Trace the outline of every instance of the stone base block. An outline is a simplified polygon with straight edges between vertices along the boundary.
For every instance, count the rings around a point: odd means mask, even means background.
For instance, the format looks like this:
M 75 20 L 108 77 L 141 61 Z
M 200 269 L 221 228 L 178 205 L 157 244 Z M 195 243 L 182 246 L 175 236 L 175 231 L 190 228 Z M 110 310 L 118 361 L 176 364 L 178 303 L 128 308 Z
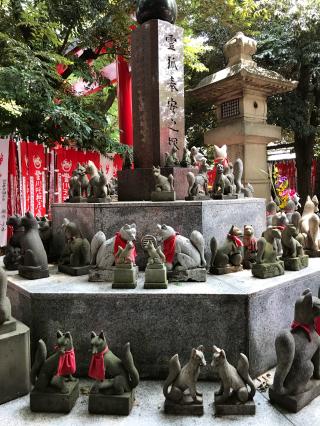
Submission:
M 211 197 L 214 200 L 227 200 L 238 199 L 242 197 L 239 197 L 239 194 L 230 194 L 226 195 L 218 194 L 212 194 Z
M 262 279 L 275 277 L 284 274 L 284 265 L 282 261 L 279 261 L 279 262 L 267 264 L 257 264 L 257 263 L 252 266 L 252 272 L 253 276 L 257 277 Z
M 129 169 L 118 172 L 118 197 L 119 201 L 137 201 L 144 200 L 146 201 L 151 200 L 151 194 L 155 188 L 155 181 L 152 168 L 147 168 L 143 169 L 137 168 L 133 170 Z M 191 171 L 196 175 L 198 170 L 194 168 L 168 167 L 163 167 L 161 170 L 161 174 L 167 177 L 172 173 L 174 180 L 174 187 L 177 200 L 184 200 L 188 190 L 187 173 Z
M 304 255 L 304 256 L 293 258 L 289 258 L 283 259 L 284 263 L 284 266 L 285 270 L 294 271 L 298 271 L 308 266 L 309 261 L 309 257 L 308 255 Z
M 68 389 L 68 393 L 63 394 L 58 392 L 53 388 L 48 388 L 48 392 L 41 392 L 34 390 L 30 393 L 30 407 L 31 411 L 37 412 L 58 413 L 69 413 L 74 406 L 79 396 L 79 380 L 74 381 L 66 382 L 66 385 Z
M 305 254 L 312 258 L 320 257 L 320 250 L 313 250 L 305 249 Z
M 170 282 L 184 282 L 191 281 L 202 282 L 206 282 L 207 278 L 207 273 L 205 268 L 194 268 L 196 269 L 191 269 L 183 271 L 168 271 L 167 274 L 169 283 Z
M 122 415 L 125 416 L 129 415 L 132 409 L 135 398 L 134 397 L 134 391 L 124 393 L 123 395 L 106 395 L 100 392 L 96 393 L 90 391 L 89 398 L 88 409 L 89 413 L 94 414 Z
M 0 333 L 0 376 L 1 380 L 0 389 L 0 404 L 13 400 L 29 393 L 30 389 L 30 332 L 28 327 L 17 321 L 12 320 L 16 325 L 16 329 L 10 332 Z M 6 327 L 10 326 L 9 322 L 4 326 Z
M 185 197 L 185 200 L 188 201 L 200 201 L 209 200 L 212 198 L 203 194 L 199 194 L 196 196 L 189 196 Z
M 147 267 L 145 271 L 145 279 L 144 288 L 149 289 L 166 289 L 168 283 L 166 266 L 162 264 L 162 265 L 153 264 L 148 266 Z
M 87 198 L 85 197 L 77 196 L 75 197 L 71 197 L 65 200 L 66 203 L 87 203 Z
M 17 323 L 15 319 L 11 318 L 11 319 L 5 322 L 1 325 L 0 326 L 0 335 L 9 333 L 15 331 L 17 327 Z
M 109 269 L 103 269 L 93 268 L 89 270 L 89 274 L 88 281 L 91 282 L 113 282 L 114 269 L 113 267 Z
M 314 399 L 320 395 L 320 380 L 311 380 L 311 388 L 307 391 L 298 395 L 281 395 L 277 393 L 271 388 L 269 390 L 269 396 L 271 403 L 276 403 L 288 410 L 295 413 L 299 411 L 307 405 Z
M 32 280 L 38 279 L 45 278 L 49 277 L 49 270 L 47 269 L 44 270 L 39 268 L 38 270 L 36 267 L 29 267 L 20 265 L 19 268 L 19 275 L 25 278 Z
M 243 266 L 242 265 L 236 266 L 232 265 L 228 265 L 225 267 L 216 267 L 210 268 L 209 272 L 212 274 L 217 275 L 221 275 L 238 272 L 243 270 Z
M 72 267 L 74 266 L 68 265 L 58 264 L 58 268 L 59 272 L 62 272 L 68 275 L 75 276 L 80 276 L 89 274 L 90 265 L 89 267 L 89 265 L 77 267 Z
M 151 196 L 151 201 L 155 202 L 170 201 L 175 201 L 176 199 L 176 195 L 175 191 L 152 191 Z
M 253 400 L 248 401 L 244 403 L 239 402 L 235 396 L 231 396 L 227 401 L 223 402 L 219 401 L 219 397 L 215 397 L 214 405 L 215 409 L 215 415 L 219 416 L 224 415 L 254 415 L 256 412 L 256 406 Z
M 106 196 L 108 197 L 102 198 L 88 197 L 87 200 L 88 203 L 110 203 L 112 200 L 110 196 Z
M 167 414 L 180 415 L 199 416 L 203 415 L 204 412 L 203 407 L 203 402 L 196 404 L 195 403 L 181 404 L 174 403 L 173 401 L 166 399 L 164 405 L 164 412 Z
M 137 279 L 138 269 L 136 266 L 126 265 L 116 265 L 114 269 L 112 288 L 117 289 L 132 289 L 136 287 L 137 285 Z

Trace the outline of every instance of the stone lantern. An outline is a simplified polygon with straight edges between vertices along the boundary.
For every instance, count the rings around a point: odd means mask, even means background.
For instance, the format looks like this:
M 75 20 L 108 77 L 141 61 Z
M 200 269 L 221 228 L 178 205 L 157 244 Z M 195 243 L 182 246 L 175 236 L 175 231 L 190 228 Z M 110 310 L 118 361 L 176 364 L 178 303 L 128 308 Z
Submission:
M 254 187 L 256 197 L 270 198 L 270 188 L 267 173 L 267 157 L 266 148 L 269 143 L 281 139 L 281 127 L 267 124 L 267 97 L 296 89 L 297 82 L 286 79 L 276 72 L 267 70 L 258 66 L 252 58 L 256 51 L 256 41 L 239 32 L 224 45 L 224 53 L 228 66 L 222 70 L 203 79 L 190 93 L 200 101 L 211 101 L 216 107 L 218 127 L 207 132 L 204 136 L 205 145 L 228 145 L 228 157 L 232 161 L 239 157 L 244 161 L 244 182 L 250 182 Z

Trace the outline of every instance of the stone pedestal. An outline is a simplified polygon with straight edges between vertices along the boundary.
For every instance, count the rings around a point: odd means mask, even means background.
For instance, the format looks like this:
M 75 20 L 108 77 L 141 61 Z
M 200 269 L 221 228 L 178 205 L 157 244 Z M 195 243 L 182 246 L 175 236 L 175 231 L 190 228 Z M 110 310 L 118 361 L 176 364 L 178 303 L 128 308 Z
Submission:
M 275 263 L 261 264 L 255 263 L 252 267 L 252 273 L 254 277 L 261 278 L 261 279 L 272 278 L 284 274 L 284 262 L 280 261 Z
M 112 268 L 106 269 L 93 268 L 89 269 L 89 274 L 88 281 L 91 282 L 113 282 L 114 268 L 113 266 Z
M 60 393 L 56 391 L 53 387 L 48 388 L 48 392 L 41 392 L 34 390 L 30 393 L 30 407 L 31 411 L 37 412 L 56 413 L 69 413 L 74 406 L 79 396 L 79 381 L 77 380 L 75 381 L 66 382 L 66 386 L 69 392 L 65 393 Z
M 165 265 L 163 264 L 155 264 L 151 265 L 148 265 L 145 271 L 145 277 L 144 288 L 147 289 L 166 289 L 168 284 L 167 275 L 167 270 Z
M 307 267 L 309 262 L 309 256 L 307 255 L 303 255 L 305 256 L 302 256 L 294 258 L 287 258 L 283 259 L 284 265 L 285 270 L 298 271 L 302 269 Z
M 89 396 L 88 409 L 89 413 L 94 414 L 118 415 L 125 416 L 129 415 L 132 409 L 135 398 L 134 397 L 134 391 L 126 392 L 121 395 L 106 395 L 100 392 L 94 392 L 93 393 L 91 389 Z
M 283 395 L 277 394 L 271 387 L 269 390 L 269 397 L 271 402 L 279 405 L 292 412 L 296 413 L 307 405 L 314 399 L 320 395 L 320 380 L 316 380 L 312 379 L 311 382 L 311 388 L 307 391 L 297 395 Z
M 253 400 L 248 401 L 245 403 L 241 403 L 233 394 L 227 401 L 223 402 L 220 401 L 219 396 L 215 396 L 214 404 L 215 410 L 215 416 L 230 415 L 254 415 L 256 412 L 256 406 Z
M 165 400 L 164 407 L 164 412 L 167 414 L 177 415 L 196 416 L 200 416 L 204 413 L 202 397 L 197 398 L 201 399 L 201 403 L 198 404 L 192 403 L 192 399 L 193 398 L 189 397 L 189 403 L 183 404 L 178 404 L 168 399 Z
M 22 277 L 32 280 L 40 279 L 49 277 L 49 271 L 48 269 L 44 270 L 36 267 L 31 267 L 20 265 L 19 266 L 19 275 Z
M 182 271 L 178 270 L 168 271 L 167 273 L 169 283 L 170 282 L 185 282 L 189 281 L 202 282 L 206 282 L 207 277 L 206 268 L 193 268 L 195 269 L 190 269 Z
M 176 199 L 176 195 L 175 191 L 153 191 L 151 194 L 151 201 L 157 202 L 160 201 L 165 201 L 163 202 L 170 201 L 175 201 Z
M 20 397 L 29 393 L 30 389 L 30 332 L 28 327 L 12 318 L 11 320 L 6 322 L 0 326 L 0 383 L 0 404 L 1 404 Z
M 147 201 L 151 200 L 151 195 L 154 191 L 155 187 L 155 180 L 153 174 L 152 168 L 139 169 L 118 171 L 118 197 L 119 201 L 137 201 L 142 200 Z M 197 170 L 193 168 L 167 167 L 161 167 L 161 174 L 167 177 L 172 174 L 174 179 L 175 199 L 180 200 L 184 200 L 187 194 L 188 190 L 187 173 L 191 171 L 197 175 Z M 163 200 L 154 200 L 151 201 L 165 201 Z M 174 200 L 165 200 L 169 202 Z M 172 198 L 173 193 L 170 193 Z
M 77 267 L 72 267 L 74 266 L 68 265 L 58 264 L 58 270 L 68 275 L 77 276 L 88 275 L 90 267 L 89 265 Z
M 210 268 L 210 273 L 216 275 L 220 275 L 232 273 L 241 271 L 243 270 L 243 266 L 242 265 L 236 266 L 232 265 L 228 265 L 225 267 L 216 267 Z
M 121 264 L 115 266 L 114 270 L 112 288 L 117 289 L 132 289 L 136 287 L 137 283 L 137 277 L 138 269 L 137 267 L 132 265 L 133 264 Z

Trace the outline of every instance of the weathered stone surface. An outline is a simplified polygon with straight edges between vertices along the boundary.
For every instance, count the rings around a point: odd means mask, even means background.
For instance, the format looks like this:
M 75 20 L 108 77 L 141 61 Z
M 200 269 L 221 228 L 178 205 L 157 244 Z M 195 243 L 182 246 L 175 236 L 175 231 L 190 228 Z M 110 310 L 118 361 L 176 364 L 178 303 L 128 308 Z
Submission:
M 88 202 L 86 197 L 76 196 L 74 197 L 69 197 L 69 198 L 65 200 L 65 202 L 70 203 L 86 203 Z
M 0 391 L 0 404 L 4 403 L 27 394 L 30 390 L 30 332 L 28 327 L 17 321 L 16 324 L 16 329 L 2 334 L 0 330 L 0 376 L 1 380 Z
M 242 198 L 244 197 L 239 197 L 239 194 L 230 194 L 226 195 L 222 194 L 212 194 L 211 197 L 214 200 L 228 200 Z
M 11 320 L 6 321 L 2 324 L 0 326 L 0 335 L 9 333 L 16 330 L 17 324 L 16 320 L 13 318 L 9 319 Z
M 210 273 L 216 275 L 220 275 L 232 273 L 241 271 L 243 270 L 243 266 L 241 265 L 237 266 L 231 265 L 229 265 L 225 267 L 220 267 L 210 268 Z
M 157 265 L 159 264 L 148 265 L 145 271 L 145 279 L 144 288 L 149 289 L 166 289 L 167 287 L 168 282 L 167 275 L 167 271 L 165 265 L 163 264 Z
M 252 267 L 252 273 L 255 277 L 263 279 L 275 277 L 284 274 L 284 271 L 283 262 L 276 262 L 278 263 L 261 264 L 255 263 Z
M 91 390 L 89 396 L 88 409 L 89 413 L 94 414 L 122 415 L 125 416 L 129 415 L 132 409 L 135 398 L 134 391 L 124 393 L 123 395 L 106 395 L 100 392 L 96 393 Z
M 179 415 L 200 416 L 204 414 L 203 406 L 203 402 L 200 404 L 196 404 L 192 403 L 188 404 L 177 404 L 167 399 L 166 398 L 164 405 L 164 412 L 167 414 Z
M 120 264 L 122 265 L 116 265 L 114 269 L 112 288 L 117 289 L 132 289 L 136 287 L 137 283 L 137 267 L 130 265 L 124 264 Z
M 69 413 L 74 406 L 79 396 L 79 380 L 74 381 L 66 382 L 66 386 L 68 389 L 68 393 L 62 393 L 56 392 L 54 388 L 47 388 L 51 390 L 47 392 L 41 392 L 34 390 L 31 391 L 30 396 L 30 407 L 31 411 L 37 412 L 58 413 Z
M 285 270 L 298 271 L 308 266 L 309 257 L 308 255 L 304 255 L 304 256 L 293 258 L 287 258 L 283 259 L 284 263 L 284 266 Z
M 271 402 L 278 404 L 286 409 L 295 413 L 299 411 L 307 405 L 314 399 L 320 395 L 320 380 L 316 380 L 312 379 L 311 382 L 311 388 L 307 391 L 297 395 L 283 395 L 277 394 L 271 387 L 269 390 L 269 397 Z
M 88 197 L 87 202 L 90 203 L 107 203 L 111 202 L 111 198 L 109 195 L 108 197 L 102 198 Z
M 248 401 L 245 403 L 241 403 L 237 398 L 232 395 L 228 400 L 229 401 L 221 402 L 219 399 L 219 397 L 215 396 L 214 404 L 215 410 L 215 415 L 219 416 L 222 415 L 254 415 L 256 412 L 256 406 L 253 400 Z
M 102 230 L 109 239 L 126 223 L 137 223 L 137 242 L 145 235 L 156 233 L 156 223 L 164 223 L 171 226 L 182 235 L 189 237 L 193 230 L 197 230 L 203 234 L 206 243 L 205 250 L 206 261 L 209 261 L 211 255 L 210 246 L 210 239 L 214 234 L 219 244 L 225 241 L 225 237 L 230 229 L 230 223 L 236 223 L 240 228 L 249 223 L 254 227 L 256 235 L 260 235 L 265 228 L 265 200 L 252 198 L 235 200 L 179 201 L 162 203 L 150 202 L 118 202 L 106 204 L 73 204 L 71 210 L 69 204 L 53 204 L 52 210 L 54 235 L 59 232 L 64 217 L 70 217 L 77 223 L 84 237 L 90 241 L 95 233 Z M 146 257 L 141 245 L 137 243 L 137 250 L 138 254 L 136 262 L 139 267 L 144 268 L 146 264 Z M 155 188 L 153 186 L 149 193 Z
M 175 201 L 176 199 L 176 195 L 175 191 L 152 191 L 151 196 L 151 201 L 155 202 L 160 201 Z
M 89 274 L 88 281 L 91 282 L 111 282 L 113 281 L 114 267 L 113 267 L 109 269 L 103 269 L 93 268 L 89 269 Z
M 68 275 L 77 276 L 88 275 L 90 266 L 89 265 L 77 267 L 72 267 L 74 266 L 68 265 L 58 264 L 58 270 Z
M 170 282 L 186 282 L 188 281 L 205 282 L 207 278 L 206 268 L 196 268 L 194 269 L 190 269 L 183 271 L 168 271 L 167 274 L 169 283 Z
M 32 354 L 38 340 L 45 335 L 48 348 L 56 344 L 56 330 L 60 328 L 68 330 L 78 330 L 76 345 L 77 351 L 77 370 L 80 376 L 86 376 L 88 369 L 88 330 L 108 330 L 108 338 L 116 353 L 121 353 L 123 342 L 130 341 L 135 361 L 142 378 L 165 378 L 167 374 L 168 362 L 172 354 L 179 353 L 184 360 L 189 359 L 190 341 L 210 348 L 213 343 L 225 349 L 230 362 L 236 365 L 240 351 L 249 357 L 251 377 L 255 377 L 276 365 L 275 339 L 280 330 L 290 327 L 292 321 L 295 301 L 305 288 L 310 288 L 316 296 L 318 292 L 320 276 L 318 259 L 310 259 L 309 267 L 298 272 L 287 271 L 285 275 L 265 280 L 260 280 L 252 276 L 248 270 L 232 274 L 218 276 L 208 275 L 206 283 L 193 282 L 172 284 L 165 290 L 151 290 L 143 289 L 144 277 L 140 274 L 136 290 L 111 290 L 111 284 L 101 283 L 88 283 L 87 277 L 73 277 L 55 273 L 53 269 L 49 278 L 37 281 L 24 280 L 13 272 L 8 272 L 8 294 L 12 303 L 13 315 L 32 328 Z M 203 370 L 202 378 L 213 378 L 210 368 Z M 86 324 L 85 330 L 82 323 L 85 316 Z

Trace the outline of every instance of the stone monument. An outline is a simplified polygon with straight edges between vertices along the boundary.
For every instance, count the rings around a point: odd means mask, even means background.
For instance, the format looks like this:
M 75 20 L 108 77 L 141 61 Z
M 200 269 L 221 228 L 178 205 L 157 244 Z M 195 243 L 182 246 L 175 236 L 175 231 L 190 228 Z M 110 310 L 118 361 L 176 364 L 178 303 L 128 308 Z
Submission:
M 277 356 L 277 364 L 273 384 L 269 391 L 269 395 L 271 402 L 276 403 L 293 412 L 297 412 L 309 403 L 320 394 L 320 337 L 314 326 L 315 319 L 320 316 L 320 299 L 312 296 L 311 290 L 306 289 L 296 301 L 295 306 L 294 320 L 291 326 L 291 330 L 284 330 L 277 335 L 275 345 Z
M 7 277 L 3 269 L 0 267 L 0 376 L 1 380 L 0 391 L 0 404 L 4 403 L 27 394 L 30 389 L 30 356 L 29 352 L 30 342 L 30 329 L 20 322 L 15 320 L 11 315 L 11 304 L 9 299 L 6 295 L 7 291 Z
M 166 414 L 203 415 L 203 401 L 202 394 L 197 391 L 196 387 L 201 367 L 206 366 L 206 362 L 203 353 L 204 349 L 202 345 L 197 348 L 192 349 L 189 361 L 185 366 L 181 368 L 178 354 L 174 355 L 169 362 L 169 374 L 165 381 L 163 388 L 163 393 L 166 399 L 165 398 L 164 410 Z
M 143 0 L 138 3 L 137 15 L 140 26 L 133 31 L 131 41 L 132 93 L 134 141 L 133 147 L 134 153 L 134 170 L 123 170 L 118 172 L 119 184 L 118 193 L 119 201 L 128 201 L 149 200 L 154 187 L 153 166 L 160 166 L 162 175 L 166 176 L 173 175 L 177 200 L 183 200 L 187 192 L 186 174 L 194 169 L 182 168 L 172 163 L 180 163 L 184 147 L 184 71 L 183 48 L 183 30 L 174 24 L 177 9 L 175 0 L 160 0 L 156 2 Z M 167 162 L 170 166 L 166 167 L 166 160 L 169 152 L 170 157 L 174 150 L 174 161 Z
M 228 67 L 203 79 L 190 93 L 200 101 L 210 101 L 216 106 L 218 127 L 206 133 L 204 137 L 206 145 L 228 145 L 229 157 L 233 163 L 239 156 L 244 162 L 244 181 L 249 182 L 254 186 L 256 197 L 270 198 L 270 191 L 267 174 L 267 165 L 266 144 L 281 139 L 281 127 L 267 124 L 267 97 L 280 93 L 285 93 L 296 88 L 297 82 L 287 80 L 277 73 L 259 67 L 252 58 L 256 51 L 256 41 L 239 32 L 224 45 L 224 52 Z
M 88 373 L 89 377 L 96 381 L 91 388 L 89 396 L 89 402 L 88 409 L 90 413 L 99 414 L 129 415 L 133 405 L 134 399 L 134 390 L 138 385 L 140 380 L 138 371 L 135 366 L 129 343 L 124 344 L 123 355 L 120 360 L 109 348 L 105 337 L 103 331 L 98 336 L 95 332 L 91 332 L 91 345 L 92 355 Z
M 57 341 L 56 352 L 47 358 L 47 347 L 43 340 L 39 340 L 34 362 L 31 372 L 31 380 L 34 387 L 30 395 L 30 409 L 35 412 L 69 413 L 75 404 L 79 394 L 79 381 L 72 376 L 76 371 L 76 363 L 72 337 L 70 332 L 63 333 L 57 330 Z
M 211 365 L 216 373 L 217 372 L 221 381 L 220 389 L 215 394 L 214 406 L 215 406 L 215 415 L 240 415 L 255 414 L 255 404 L 253 398 L 255 394 L 256 390 L 254 383 L 249 373 L 249 364 L 248 359 L 245 355 L 241 353 L 238 361 L 237 368 L 230 364 L 228 361 L 224 350 L 213 346 L 213 357 Z

